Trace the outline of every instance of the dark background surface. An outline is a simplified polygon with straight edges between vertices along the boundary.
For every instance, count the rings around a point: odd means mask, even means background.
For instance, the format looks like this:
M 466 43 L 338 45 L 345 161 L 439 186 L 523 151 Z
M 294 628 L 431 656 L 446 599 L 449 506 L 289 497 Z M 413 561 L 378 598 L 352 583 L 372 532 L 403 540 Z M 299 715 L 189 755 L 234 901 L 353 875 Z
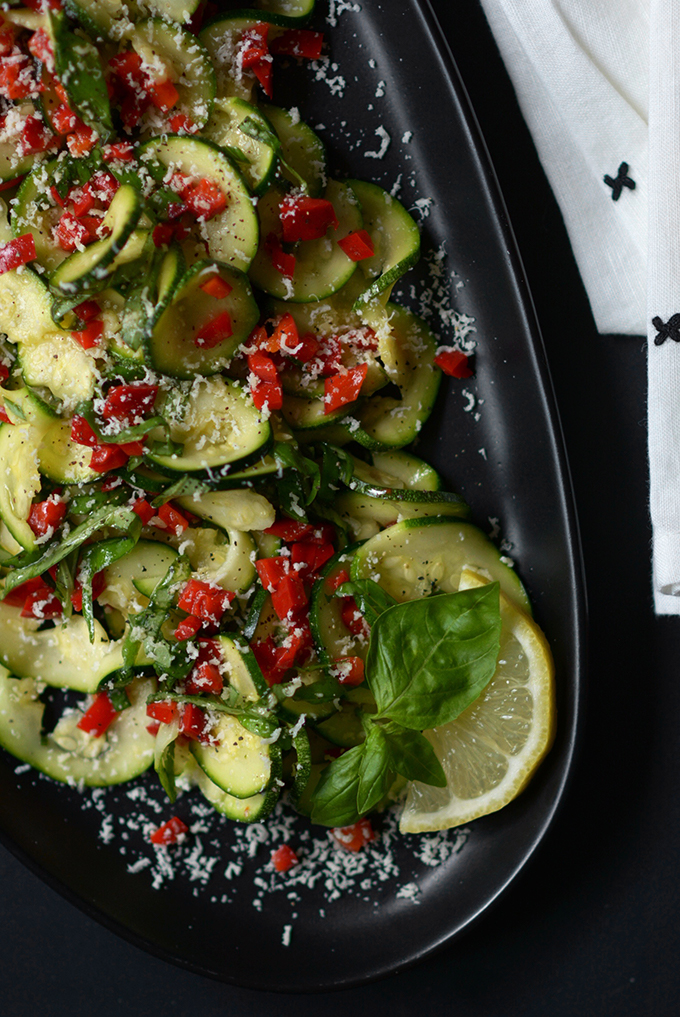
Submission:
M 676 1014 L 680 1000 L 677 857 L 680 828 L 677 751 L 679 621 L 653 618 L 649 582 L 649 527 L 646 498 L 645 351 L 641 338 L 597 336 L 559 213 L 542 171 L 477 0 L 433 0 L 487 141 L 514 228 L 548 353 L 570 460 L 582 534 L 590 608 L 589 686 L 580 750 L 562 808 L 537 854 L 503 898 L 452 946 L 409 971 L 367 987 L 319 997 L 279 996 L 226 987 L 170 966 L 132 947 L 80 913 L 0 848 L 0 1013 L 5 1017 L 97 1014 L 106 1017 L 126 1013 L 134 1017 L 189 1011 L 204 1015 L 343 1015 L 367 1011 L 380 1015 L 432 1014 L 446 1008 L 461 1017 L 525 1015 L 643 1017 Z

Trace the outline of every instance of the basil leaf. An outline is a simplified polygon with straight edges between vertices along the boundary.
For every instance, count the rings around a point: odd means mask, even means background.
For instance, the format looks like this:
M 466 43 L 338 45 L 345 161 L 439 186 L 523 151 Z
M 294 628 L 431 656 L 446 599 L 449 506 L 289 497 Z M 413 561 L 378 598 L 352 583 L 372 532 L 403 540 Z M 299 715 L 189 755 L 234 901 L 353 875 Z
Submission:
M 342 485 L 349 486 L 353 474 L 354 466 L 351 456 L 341 448 L 323 442 L 320 447 L 322 452 L 322 461 L 321 465 L 319 497 L 332 503 L 337 495 L 338 488 Z
M 68 93 L 69 105 L 81 118 L 84 122 L 99 134 L 101 143 L 105 143 L 113 133 L 113 127 L 107 87 L 97 49 L 90 41 L 71 31 L 63 12 L 48 11 L 50 29 L 54 41 L 55 73 Z
M 383 729 L 376 725 L 371 725 L 366 740 L 363 745 L 364 750 L 359 770 L 359 779 L 356 804 L 358 813 L 362 815 L 374 808 L 385 796 L 394 779 L 394 772 L 390 765 L 391 761 L 390 746 L 384 735 Z
M 358 608 L 371 627 L 383 612 L 396 605 L 397 601 L 373 580 L 367 579 L 365 580 L 358 580 L 341 584 L 335 592 L 336 597 L 352 596 L 355 600 Z
M 379 727 L 388 750 L 390 765 L 395 771 L 408 780 L 421 782 L 432 786 L 443 787 L 447 784 L 446 776 L 431 744 L 423 734 L 402 727 L 393 722 Z
M 277 136 L 269 128 L 266 123 L 262 118 L 251 115 L 249 115 L 240 122 L 238 129 L 252 139 L 277 151 L 282 147 Z
M 177 795 L 175 776 L 175 741 L 173 738 L 156 756 L 154 762 L 154 766 L 160 782 L 168 797 L 171 803 L 175 802 Z
M 95 574 L 126 555 L 134 548 L 141 533 L 142 522 L 139 518 L 137 524 L 133 524 L 129 536 L 122 538 L 113 538 L 90 545 L 85 549 L 81 557 L 77 575 L 82 587 L 82 613 L 87 623 L 90 641 L 94 643 L 94 622 L 92 581 Z
M 366 680 L 376 700 L 379 717 L 388 717 L 406 727 L 420 731 L 452 721 L 478 697 L 494 673 L 499 650 L 500 627 L 499 583 L 492 583 L 479 588 L 395 605 L 380 615 L 373 625 L 366 663 Z
M 360 819 L 357 807 L 357 796 L 360 779 L 360 772 L 366 743 L 351 749 L 330 763 L 322 772 L 311 798 L 311 817 L 313 823 L 332 827 L 349 825 Z

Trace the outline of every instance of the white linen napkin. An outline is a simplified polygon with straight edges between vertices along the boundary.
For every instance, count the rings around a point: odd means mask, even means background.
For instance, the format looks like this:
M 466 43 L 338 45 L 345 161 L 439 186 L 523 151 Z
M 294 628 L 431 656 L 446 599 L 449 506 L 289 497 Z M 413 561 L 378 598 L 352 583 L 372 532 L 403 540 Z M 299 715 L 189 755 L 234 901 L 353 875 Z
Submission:
M 562 212 L 599 332 L 648 336 L 648 436 L 651 514 L 653 529 L 653 594 L 657 614 L 680 614 L 680 278 L 680 3 L 676 0 L 481 0 L 542 162 Z

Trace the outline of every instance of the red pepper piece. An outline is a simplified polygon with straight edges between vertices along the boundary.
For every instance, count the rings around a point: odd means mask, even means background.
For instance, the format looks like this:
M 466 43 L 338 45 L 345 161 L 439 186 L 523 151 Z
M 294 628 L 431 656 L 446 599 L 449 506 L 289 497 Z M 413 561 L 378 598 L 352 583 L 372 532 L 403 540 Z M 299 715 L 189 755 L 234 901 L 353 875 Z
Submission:
M 0 56 L 7 56 L 11 54 L 14 48 L 15 42 L 15 28 L 10 22 L 5 22 L 0 25 Z
M 345 374 L 339 374 L 326 378 L 324 385 L 324 413 L 328 414 L 341 407 L 357 399 L 368 369 L 368 364 L 361 364 L 349 369 Z
M 282 873 L 287 871 L 294 866 L 299 863 L 299 859 L 296 853 L 288 844 L 285 844 L 271 852 L 271 861 L 273 866 L 276 871 Z
M 132 50 L 127 50 L 113 56 L 109 61 L 109 70 L 119 78 L 128 89 L 135 90 L 142 90 L 146 83 L 142 60 L 138 53 Z
M 230 294 L 233 288 L 227 281 L 223 279 L 217 274 L 213 274 L 211 277 L 200 285 L 200 289 L 208 295 L 216 299 L 224 299 Z
M 68 253 L 72 253 L 81 245 L 88 245 L 97 239 L 97 229 L 101 221 L 93 217 L 86 217 L 80 220 L 67 210 L 61 217 L 56 229 L 56 238 L 60 247 Z
M 318 358 L 319 366 L 319 372 L 322 377 L 328 377 L 338 373 L 342 366 L 342 346 L 340 342 L 337 338 L 333 337 L 326 340 L 325 347 L 321 352 Z
M 435 355 L 434 362 L 447 375 L 461 379 L 472 377 L 473 372 L 469 364 L 469 359 L 465 354 L 460 351 L 447 349 L 442 349 Z
M 271 340 L 275 345 L 275 350 L 289 355 L 293 355 L 293 350 L 297 351 L 299 344 L 299 336 L 297 326 L 292 314 L 286 311 L 276 322 L 271 336 Z
M 75 443 L 94 448 L 99 443 L 99 439 L 84 416 L 77 414 L 72 418 L 71 434 L 71 438 Z
M 271 593 L 288 573 L 289 569 L 288 558 L 281 556 L 273 556 L 268 558 L 260 559 L 255 562 L 255 566 L 262 584 L 267 591 Z
M 50 9 L 56 11 L 62 10 L 63 5 L 61 0 L 25 0 L 24 5 L 34 11 L 44 14 L 46 9 Z
M 72 338 L 76 340 L 83 349 L 89 349 L 98 346 L 104 331 L 104 322 L 100 319 L 91 319 L 86 325 L 84 329 L 72 331 L 71 334 Z
M 220 187 L 212 181 L 206 178 L 202 178 L 184 190 L 181 195 L 190 212 L 200 221 L 207 221 L 226 208 L 227 204 L 226 196 Z
M 50 192 L 56 206 L 61 208 L 65 208 L 67 204 L 68 200 L 68 195 L 66 198 L 62 198 L 57 188 L 53 184 L 50 188 Z
M 282 577 L 276 587 L 271 593 L 273 607 L 279 619 L 283 620 L 301 610 L 308 603 L 308 596 L 301 578 L 296 572 L 292 571 Z
M 326 577 L 325 583 L 326 591 L 329 593 L 334 593 L 339 587 L 341 585 L 350 581 L 350 576 L 347 570 L 343 568 L 337 570 L 333 570 L 332 574 Z
M 296 262 L 295 255 L 284 252 L 279 238 L 276 234 L 272 232 L 267 237 L 265 241 L 265 249 L 269 256 L 273 266 L 280 274 L 286 278 L 293 278 L 295 272 Z
M 188 527 L 189 523 L 185 516 L 181 513 L 168 501 L 157 510 L 157 516 L 161 524 L 160 528 L 164 528 L 173 532 L 178 536 Z
M 364 680 L 364 662 L 362 658 L 355 656 L 347 656 L 349 657 L 339 658 L 334 661 L 333 672 L 339 683 L 343 685 L 355 687 L 362 684 Z
M 270 57 L 266 57 L 252 66 L 251 70 L 257 79 L 267 97 L 272 100 L 273 94 L 273 63 Z
M 308 575 L 317 573 L 328 560 L 332 557 L 335 552 L 334 546 L 330 544 L 321 545 L 321 546 L 310 543 L 293 543 L 291 547 L 291 564 L 296 565 L 302 564 L 304 568 L 300 570 L 300 574 L 307 578 Z
M 39 589 L 33 592 L 29 593 L 25 600 L 20 617 L 33 618 L 43 620 L 53 619 L 62 615 L 62 607 L 61 603 L 54 592 L 45 584 L 44 588 Z
M 155 515 L 156 511 L 148 501 L 143 498 L 139 498 L 132 504 L 132 511 L 140 517 L 144 525 L 148 525 Z
M 15 607 L 23 607 L 29 595 L 37 591 L 42 591 L 47 594 L 53 592 L 42 577 L 38 576 L 28 580 L 16 587 L 3 597 L 2 602 L 7 605 Z
M 118 161 L 123 161 L 125 162 L 134 160 L 134 150 L 133 145 L 129 142 L 117 142 L 104 146 L 102 151 L 102 155 L 105 162 Z
M 365 844 L 375 839 L 375 834 L 369 819 L 362 819 L 356 823 L 346 827 L 332 829 L 331 834 L 339 845 L 347 851 L 357 852 L 363 848 Z
M 276 366 L 272 358 L 265 353 L 258 351 L 247 356 L 249 370 L 259 379 L 267 382 L 274 383 L 278 382 L 278 374 Z
M 282 55 L 313 60 L 320 59 L 324 40 L 324 33 L 302 29 L 288 29 L 270 42 L 270 52 L 275 55 Z
M 338 241 L 338 245 L 351 260 L 356 262 L 364 260 L 373 256 L 375 252 L 373 241 L 366 230 L 362 229 L 349 234 L 344 238 Z
M 5 243 L 0 245 L 0 274 L 10 271 L 35 259 L 36 257 L 35 241 L 32 233 L 28 233 Z
M 179 641 L 185 641 L 194 638 L 201 628 L 203 623 L 200 618 L 190 615 L 179 623 L 174 632 L 174 636 Z
M 74 132 L 82 122 L 79 118 L 66 103 L 62 103 L 55 108 L 51 115 L 51 121 L 56 131 L 60 134 L 68 134 Z
M 1 183 L 0 184 L 0 191 L 4 191 L 20 184 L 24 179 L 26 175 L 24 175 L 13 179 L 14 180 L 7 180 Z
M 175 227 L 170 223 L 158 223 L 153 230 L 152 236 L 154 244 L 157 247 L 168 245 L 172 242 L 175 234 Z
M 267 407 L 269 411 L 273 411 L 281 409 L 283 404 L 283 389 L 279 377 L 274 381 L 269 381 L 259 380 L 253 384 L 251 381 L 251 395 L 256 408 L 260 410 Z
M 268 37 L 269 26 L 268 22 L 260 22 L 243 32 L 241 43 L 241 64 L 244 69 L 251 68 L 268 56 L 269 50 L 267 41 Z
M 343 603 L 341 609 L 341 616 L 343 623 L 353 636 L 368 636 L 370 631 L 364 617 L 359 611 L 355 600 L 351 597 L 343 598 Z
M 278 537 L 287 542 L 300 541 L 305 539 L 312 534 L 314 529 L 312 524 L 296 520 L 288 519 L 279 519 L 263 531 L 267 534 Z
M 77 724 L 78 728 L 97 737 L 101 737 L 116 718 L 118 714 L 106 692 L 102 691 L 95 694 L 93 701 L 91 705 Z
M 146 383 L 140 382 L 129 384 L 121 384 L 115 385 L 108 389 L 101 413 L 102 418 L 106 420 L 114 419 L 129 424 L 138 423 L 147 413 L 151 412 L 158 393 L 158 386 Z
M 89 154 L 96 145 L 98 137 L 97 133 L 91 128 L 83 123 L 77 127 L 75 131 L 67 135 L 67 146 L 71 155 L 77 158 Z
M 167 79 L 166 80 L 157 82 L 149 82 L 146 87 L 152 103 L 161 111 L 166 112 L 173 108 L 179 100 L 179 92 L 171 80 Z
M 315 240 L 324 237 L 329 227 L 337 228 L 338 222 L 332 203 L 325 199 L 301 195 L 282 199 L 279 208 L 279 213 L 283 234 L 283 241 L 291 243 L 299 241 Z
M 146 715 L 151 718 L 165 724 L 169 724 L 179 716 L 178 704 L 171 700 L 161 700 L 150 703 L 146 705 Z
M 11 100 L 15 100 L 37 95 L 40 90 L 33 73 L 32 61 L 28 56 L 11 54 L 5 57 L 0 57 L 0 94 Z
M 181 710 L 179 724 L 179 732 L 191 740 L 203 742 L 210 742 L 210 737 L 207 728 L 207 717 L 205 711 L 200 707 L 192 703 L 184 703 Z
M 19 147 L 20 154 L 27 155 L 41 153 L 47 151 L 56 141 L 55 136 L 39 116 L 27 116 L 22 131 Z
M 96 472 L 103 473 L 123 467 L 127 461 L 129 457 L 122 447 L 115 444 L 98 444 L 93 447 L 89 466 Z
M 177 816 L 174 816 L 150 834 L 150 842 L 157 846 L 165 846 L 176 843 L 185 837 L 189 831 L 189 827 Z
M 226 590 L 208 582 L 192 579 L 185 586 L 178 600 L 178 607 L 201 620 L 215 624 L 219 622 L 235 595 L 232 591 Z
M 92 579 L 92 595 L 94 601 L 99 597 L 106 587 L 106 580 L 104 571 L 96 572 Z M 74 588 L 71 594 L 71 604 L 75 612 L 82 612 L 82 584 L 77 579 Z
M 54 532 L 66 515 L 67 506 L 60 498 L 52 496 L 45 500 L 33 503 L 27 520 L 30 527 L 36 536 L 40 537 L 46 534 Z
M 197 125 L 185 113 L 176 113 L 169 120 L 169 125 L 172 132 L 179 134 L 187 134 L 191 135 L 197 133 L 199 129 Z
M 220 343 L 231 337 L 233 330 L 231 318 L 227 311 L 220 312 L 220 314 L 203 324 L 194 338 L 194 344 L 201 349 L 211 349 L 215 347 Z
M 78 317 L 84 322 L 88 322 L 101 313 L 100 305 L 94 300 L 86 300 L 76 306 L 74 310 Z
M 289 354 L 296 362 L 304 364 L 315 358 L 321 348 L 321 344 L 317 338 L 311 333 L 307 333 L 299 338 L 298 342 L 294 348 L 294 351 Z
M 186 681 L 185 688 L 188 695 L 199 695 L 203 693 L 218 694 L 222 693 L 224 682 L 218 666 L 212 663 L 204 661 L 193 668 Z

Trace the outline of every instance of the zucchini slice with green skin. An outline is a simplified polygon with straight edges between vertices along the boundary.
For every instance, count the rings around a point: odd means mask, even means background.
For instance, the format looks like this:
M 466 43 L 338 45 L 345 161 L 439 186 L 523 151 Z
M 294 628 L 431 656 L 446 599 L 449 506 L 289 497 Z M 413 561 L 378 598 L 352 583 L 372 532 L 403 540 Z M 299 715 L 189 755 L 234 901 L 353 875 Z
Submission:
M 169 80 L 174 83 L 180 98 L 172 109 L 172 115 L 183 112 L 199 128 L 203 127 L 208 121 L 216 90 L 216 80 L 212 62 L 204 46 L 189 31 L 160 17 L 154 17 L 139 21 L 129 36 L 130 47 L 142 58 L 143 64 L 152 69 L 160 80 Z M 167 115 L 159 114 L 157 134 L 167 131 Z M 148 118 L 143 118 L 140 126 L 144 128 Z M 159 62 L 164 69 L 163 73 L 158 73 Z M 151 121 L 148 125 L 153 129 L 155 125 Z
M 443 489 L 443 482 L 441 477 L 435 469 L 423 460 L 410 453 L 399 450 L 382 452 L 373 452 L 370 456 L 372 466 L 386 474 L 393 475 L 400 480 L 404 488 L 409 490 L 438 492 Z
M 273 127 L 255 106 L 238 97 L 234 96 L 217 100 L 213 106 L 210 119 L 203 131 L 204 136 L 222 148 L 237 163 L 245 181 L 253 193 L 260 194 L 267 189 L 277 168 L 277 146 L 265 140 L 270 133 L 276 141 Z M 255 137 L 240 128 L 244 121 L 250 122 L 259 135 Z
M 327 184 L 327 163 L 324 143 L 314 131 L 304 122 L 287 110 L 273 105 L 263 103 L 261 109 L 274 129 L 281 145 L 279 169 L 280 175 L 295 187 L 299 187 L 302 179 L 309 195 L 313 197 L 320 197 Z
M 316 731 L 334 745 L 345 748 L 351 748 L 365 742 L 365 732 L 361 721 L 357 714 L 357 709 L 355 704 L 344 702 L 341 709 L 328 718 L 316 725 Z
M 91 352 L 84 350 L 70 334 L 56 331 L 45 335 L 37 342 L 21 342 L 18 347 L 18 359 L 24 380 L 31 387 L 47 387 L 54 397 L 70 407 L 92 398 L 99 374 L 95 357 Z
M 51 273 L 50 285 L 62 294 L 69 295 L 101 289 L 102 282 L 110 273 L 111 264 L 122 251 L 133 232 L 142 213 L 142 197 L 140 191 L 131 184 L 122 184 L 118 189 L 102 221 L 101 231 L 111 230 L 109 235 L 70 255 Z M 133 260 L 139 256 L 146 240 L 146 233 L 140 232 L 140 239 L 126 259 Z
M 284 397 L 282 411 L 283 417 L 294 430 L 297 438 L 299 431 L 305 431 L 308 435 L 307 440 L 317 440 L 332 441 L 333 439 L 326 436 L 328 428 L 335 424 L 340 423 L 347 417 L 354 413 L 360 405 L 359 400 L 344 405 L 329 413 L 325 413 L 325 404 L 322 398 L 311 399 L 295 396 L 287 393 Z M 318 431 L 318 438 L 313 437 Z M 350 434 L 346 440 L 351 440 Z
M 142 10 L 136 0 L 64 0 L 64 7 L 68 15 L 79 22 L 88 34 L 95 38 L 110 38 L 118 42 L 132 31 L 134 22 L 144 14 L 158 14 L 167 20 L 184 24 L 188 22 L 198 6 L 201 0 L 145 0 Z
M 331 179 L 323 196 L 332 203 L 338 222 L 338 228 L 328 230 L 324 238 L 297 242 L 292 246 L 296 261 L 293 276 L 287 279 L 273 266 L 270 254 L 267 249 L 267 237 L 280 232 L 279 206 L 286 193 L 275 185 L 257 204 L 262 241 L 250 270 L 250 277 L 256 286 L 277 299 L 298 303 L 321 300 L 337 292 L 346 284 L 357 268 L 357 263 L 351 260 L 338 245 L 337 241 L 348 234 L 362 228 L 361 210 L 352 190 L 345 184 Z
M 135 596 L 135 590 L 145 596 L 150 596 L 158 582 L 163 578 L 177 557 L 177 550 L 164 543 L 148 540 L 140 540 L 129 553 L 106 567 L 104 571 L 105 585 L 104 592 L 101 596 L 102 602 L 118 609 L 127 616 L 131 609 L 139 610 L 141 605 L 139 598 Z
M 267 14 L 263 16 L 251 9 L 230 11 L 227 15 L 219 14 L 202 29 L 198 37 L 208 52 L 216 71 L 218 97 L 226 97 L 237 96 L 250 102 L 257 79 L 250 69 L 242 69 L 240 56 L 243 33 L 265 21 L 269 26 L 268 38 L 269 42 L 283 31 L 290 23 L 288 19 L 275 14 Z
M 345 491 L 339 493 L 334 503 L 334 507 L 347 522 L 354 540 L 363 540 L 373 536 L 381 529 L 401 520 L 437 516 L 465 517 L 470 514 L 469 508 L 462 499 L 444 501 L 394 500 L 383 497 L 373 497 L 363 492 Z
M 271 426 L 254 404 L 250 395 L 237 384 L 218 376 L 197 380 L 193 386 L 182 418 L 169 421 L 172 440 L 183 444 L 183 451 L 175 455 L 162 455 L 151 452 L 146 457 L 164 471 L 188 473 L 201 473 L 234 463 L 248 464 L 251 457 L 260 458 L 271 442 Z
M 184 530 L 179 537 L 159 531 L 158 539 L 167 540 L 172 547 L 182 547 L 182 553 L 188 557 L 192 570 L 199 579 L 216 584 L 235 593 L 243 593 L 249 589 L 256 577 L 253 555 L 256 549 L 256 544 L 250 533 L 230 528 L 224 532 L 211 526 L 191 527 Z
M 211 734 L 218 744 L 193 743 L 191 749 L 196 761 L 212 782 L 224 791 L 236 798 L 245 799 L 266 792 L 280 774 L 281 766 L 281 754 L 275 743 L 269 744 L 260 736 L 249 731 L 241 725 L 237 718 L 228 714 L 215 714 Z
M 298 23 L 303 19 L 308 19 L 313 12 L 316 0 L 254 0 L 252 7 L 277 15 L 283 20 L 292 24 Z
M 442 482 L 435 470 L 418 458 L 400 450 L 386 453 L 376 453 L 372 455 L 373 465 L 368 464 L 353 456 L 354 471 L 352 479 L 349 485 L 351 489 L 371 496 L 396 500 L 430 502 L 434 503 L 445 501 L 456 503 L 463 502 L 459 495 L 442 490 Z
M 246 641 L 237 636 L 219 636 L 218 641 L 221 658 L 224 663 L 229 684 L 245 699 L 252 702 L 257 701 L 269 691 L 267 684 L 257 663 L 253 653 Z
M 270 814 L 280 795 L 280 789 L 277 784 L 273 784 L 266 792 L 243 799 L 235 797 L 222 790 L 218 785 L 213 782 L 201 768 L 197 765 L 195 777 L 196 784 L 203 795 L 216 811 L 233 821 L 245 823 L 261 822 Z
M 275 522 L 275 509 L 267 499 L 260 494 L 247 489 L 228 489 L 219 491 L 203 493 L 197 496 L 185 496 L 175 499 L 177 504 L 210 523 L 227 532 L 231 530 L 245 531 L 265 530 Z
M 354 191 L 361 205 L 365 228 L 371 237 L 375 252 L 372 257 L 359 262 L 360 270 L 367 281 L 367 287 L 356 300 L 355 309 L 360 310 L 385 291 L 391 289 L 396 281 L 418 260 L 420 249 L 420 233 L 414 220 L 399 201 L 378 185 L 360 180 L 349 180 L 349 184 Z
M 88 483 L 97 479 L 102 475 L 91 469 L 89 465 L 93 451 L 88 447 L 74 442 L 71 437 L 71 420 L 56 419 L 46 430 L 38 447 L 39 467 L 41 473 L 57 484 L 79 484 Z
M 80 616 L 73 616 L 64 624 L 36 632 L 37 620 L 21 618 L 21 609 L 0 603 L 0 660 L 15 676 L 28 677 L 54 687 L 67 688 L 86 693 L 94 693 L 105 677 L 123 666 L 122 641 L 111 641 L 98 621 L 94 621 L 95 639 L 90 643 L 87 621 Z
M 259 311 L 246 275 L 226 265 L 210 261 L 199 261 L 190 267 L 178 283 L 171 299 L 162 302 L 145 341 L 146 352 L 151 365 L 157 370 L 172 377 L 189 379 L 199 374 L 204 376 L 217 373 L 227 365 L 240 345 L 249 335 L 259 319 Z M 224 316 L 225 337 L 216 343 L 209 341 L 204 342 L 200 337 L 203 331 Z M 216 275 L 228 285 L 227 295 L 219 298 L 204 292 L 200 288 Z
M 461 572 L 466 566 L 474 569 L 493 581 L 498 580 L 504 593 L 523 610 L 530 612 L 530 602 L 522 584 L 514 570 L 503 561 L 501 553 L 479 528 L 470 523 L 443 517 L 431 517 L 424 519 L 409 519 L 391 526 L 365 542 L 354 554 L 351 567 L 352 580 L 371 578 L 399 602 L 422 598 L 435 592 L 452 593 L 458 591 Z
M 209 140 L 167 134 L 161 138 L 149 140 L 139 148 L 139 156 L 142 161 L 152 160 L 169 170 L 196 179 L 207 179 L 219 188 L 226 200 L 226 208 L 200 225 L 200 236 L 207 241 L 211 257 L 243 272 L 247 271 L 257 250 L 259 235 L 257 215 L 253 207 L 248 189 L 239 172 L 225 154 Z
M 46 736 L 42 735 L 42 720 L 45 706 L 38 698 L 36 683 L 31 678 L 13 679 L 4 669 L 0 676 L 0 745 L 14 756 L 57 781 L 72 785 L 82 784 L 92 787 L 107 786 L 132 780 L 150 767 L 154 757 L 154 738 L 147 732 L 146 699 L 155 686 L 150 680 L 137 681 L 128 686 L 131 706 L 120 713 L 103 736 L 97 739 L 80 731 L 76 725 L 78 714 L 71 715 L 69 729 L 58 730 Z
M 58 183 L 62 168 L 58 160 L 53 159 L 36 165 L 21 184 L 12 206 L 10 221 L 13 234 L 18 237 L 30 232 L 34 237 L 37 261 L 50 272 L 66 259 L 67 253 L 57 243 L 54 238 L 54 231 L 64 210 L 56 203 L 50 192 L 51 185 Z
M 368 649 L 368 641 L 362 637 L 353 635 L 342 622 L 342 599 L 334 595 L 334 582 L 342 570 L 349 574 L 354 554 L 362 545 L 355 544 L 339 552 L 327 564 L 313 586 L 310 601 L 309 618 L 312 635 L 319 660 L 326 666 L 340 658 L 348 656 L 358 656 L 364 659 Z
M 0 426 L 0 517 L 15 540 L 26 550 L 33 550 L 36 546 L 35 534 L 27 522 L 33 500 L 40 489 L 41 480 L 36 449 L 41 435 L 31 423 L 10 425 L 3 422 Z

